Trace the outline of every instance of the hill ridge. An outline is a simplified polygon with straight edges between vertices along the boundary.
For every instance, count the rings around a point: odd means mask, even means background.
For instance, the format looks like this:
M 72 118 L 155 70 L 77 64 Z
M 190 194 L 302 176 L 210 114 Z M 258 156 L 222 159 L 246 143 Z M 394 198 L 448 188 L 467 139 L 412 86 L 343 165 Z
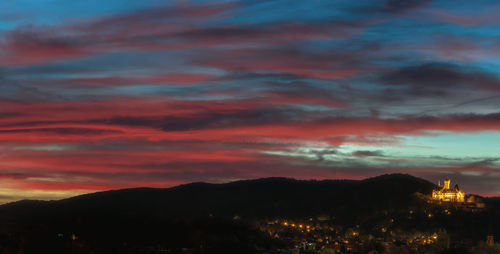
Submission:
M 0 208 L 7 205 L 17 204 L 21 204 L 29 202 L 55 202 L 67 200 L 71 200 L 98 195 L 102 195 L 108 193 L 133 192 L 134 191 L 155 191 L 178 190 L 189 188 L 216 186 L 227 186 L 245 184 L 256 184 L 289 183 L 307 183 L 311 184 L 318 183 L 362 183 L 374 181 L 403 179 L 410 180 L 418 180 L 430 183 L 429 181 L 408 174 L 396 173 L 389 174 L 385 174 L 366 178 L 360 180 L 348 179 L 299 179 L 288 177 L 270 177 L 250 179 L 245 179 L 221 183 L 213 183 L 200 181 L 196 182 L 187 183 L 169 187 L 137 187 L 106 190 L 82 194 L 58 200 L 48 200 L 26 199 L 11 202 L 3 204 L 0 204 Z

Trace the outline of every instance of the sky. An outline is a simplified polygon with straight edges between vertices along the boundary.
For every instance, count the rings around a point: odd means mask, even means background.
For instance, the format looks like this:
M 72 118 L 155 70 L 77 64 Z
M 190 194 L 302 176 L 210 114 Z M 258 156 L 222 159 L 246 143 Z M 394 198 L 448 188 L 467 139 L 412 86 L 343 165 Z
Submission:
M 449 177 L 467 192 L 489 196 L 500 195 L 500 23 L 499 1 L 374 0 L 370 1 L 296 0 L 181 0 L 177 1 L 143 0 L 1 0 L 0 5 L 0 203 L 24 199 L 58 199 L 90 192 L 143 186 L 164 187 L 199 181 L 216 183 L 267 177 L 290 177 L 300 179 L 362 179 L 388 173 L 407 173 L 434 182 Z

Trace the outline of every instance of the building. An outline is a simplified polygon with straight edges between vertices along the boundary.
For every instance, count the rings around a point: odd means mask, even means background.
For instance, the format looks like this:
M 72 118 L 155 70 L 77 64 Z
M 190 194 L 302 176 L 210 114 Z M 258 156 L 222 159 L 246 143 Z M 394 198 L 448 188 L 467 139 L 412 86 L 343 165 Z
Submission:
M 494 236 L 492 235 L 488 235 L 487 238 L 486 242 L 486 246 L 491 247 L 495 246 L 494 245 Z
M 442 186 L 439 182 L 438 184 L 438 188 L 432 191 L 432 199 L 447 202 L 464 202 L 465 200 L 465 193 L 457 186 L 459 185 L 455 185 L 454 188 L 450 188 L 450 184 L 451 182 L 449 178 L 446 178 L 443 185 Z

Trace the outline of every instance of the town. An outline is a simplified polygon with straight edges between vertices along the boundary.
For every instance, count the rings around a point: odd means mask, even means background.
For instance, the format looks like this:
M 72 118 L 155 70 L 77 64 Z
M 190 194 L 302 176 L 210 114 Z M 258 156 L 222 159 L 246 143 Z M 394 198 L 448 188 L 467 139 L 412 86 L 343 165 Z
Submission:
M 354 225 L 346 227 L 329 216 L 319 216 L 314 218 L 298 219 L 278 218 L 274 220 L 259 221 L 258 226 L 261 231 L 266 232 L 269 236 L 287 243 L 287 249 L 280 252 L 268 252 L 272 253 L 319 253 L 323 254 L 338 253 L 435 253 L 453 247 L 467 246 L 472 250 L 495 250 L 500 252 L 500 246 L 494 244 L 494 235 L 486 235 L 483 241 L 476 242 L 458 241 L 452 241 L 448 232 L 442 228 L 432 231 L 422 231 L 416 230 L 408 231 L 403 229 L 396 220 L 410 221 L 417 220 L 426 223 L 447 217 L 459 212 L 475 213 L 483 210 L 485 206 L 480 199 L 472 195 L 467 195 L 457 186 L 450 188 L 451 179 L 445 178 L 443 186 L 439 183 L 431 196 L 421 196 L 427 206 L 416 209 L 408 209 L 405 215 L 398 218 L 388 218 L 371 227 L 360 225 Z

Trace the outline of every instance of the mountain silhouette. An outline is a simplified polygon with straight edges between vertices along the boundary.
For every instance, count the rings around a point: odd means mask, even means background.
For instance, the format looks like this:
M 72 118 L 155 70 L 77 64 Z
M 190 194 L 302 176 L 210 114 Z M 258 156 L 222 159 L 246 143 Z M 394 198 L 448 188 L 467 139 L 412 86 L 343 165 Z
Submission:
M 193 183 L 164 189 L 152 188 L 138 188 L 107 191 L 83 195 L 56 201 L 34 201 L 26 200 L 7 204 L 0 206 L 0 221 L 5 218 L 9 221 L 40 218 L 46 219 L 52 216 L 65 217 L 88 215 L 147 215 L 160 213 L 165 216 L 180 217 L 201 217 L 206 216 L 231 217 L 235 216 L 246 217 L 309 216 L 321 214 L 334 214 L 356 210 L 360 213 L 373 210 L 406 208 L 417 201 L 415 193 L 429 194 L 435 186 L 431 182 L 408 175 L 400 174 L 390 174 L 358 181 L 352 180 L 298 180 L 286 178 L 269 178 L 239 181 L 223 184 Z

